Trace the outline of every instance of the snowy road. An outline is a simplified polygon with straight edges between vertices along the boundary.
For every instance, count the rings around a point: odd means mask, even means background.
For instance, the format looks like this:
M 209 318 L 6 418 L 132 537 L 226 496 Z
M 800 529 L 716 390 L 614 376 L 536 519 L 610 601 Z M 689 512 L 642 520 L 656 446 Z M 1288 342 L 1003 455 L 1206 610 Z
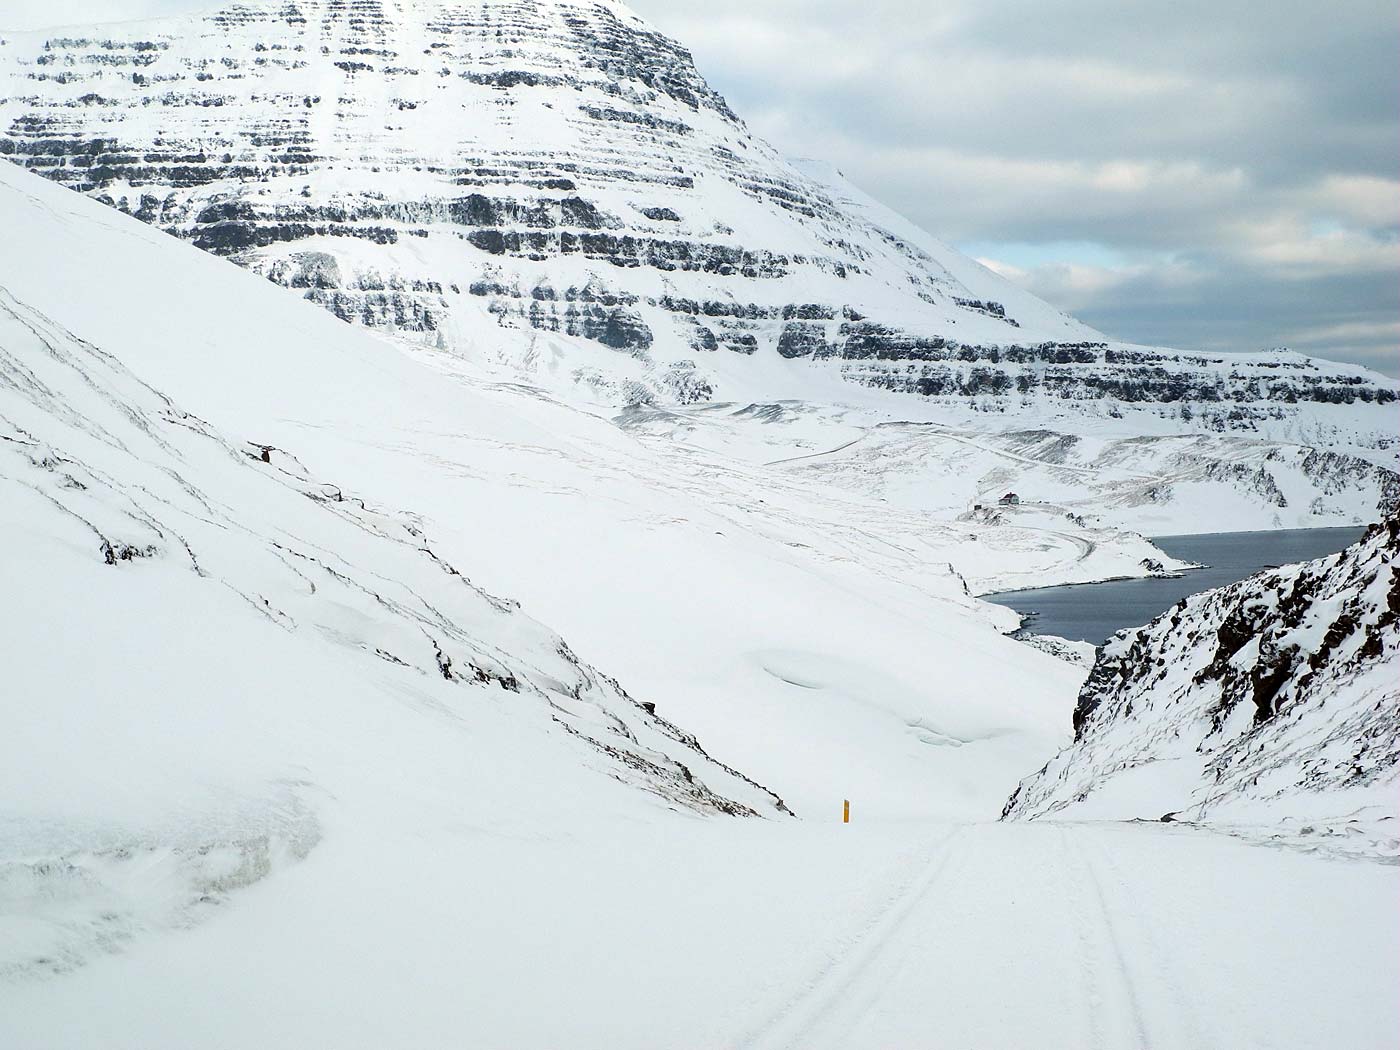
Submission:
M 366 1047 L 597 1048 L 921 1050 L 925 1048 L 1145 1048 L 1173 1050 L 1392 1046 L 1400 1021 L 1396 867 L 1252 846 L 1205 832 L 1149 825 L 882 825 L 646 820 L 513 838 L 459 827 L 429 838 L 359 825 L 335 828 L 306 862 L 243 894 L 225 913 L 195 928 L 148 937 L 59 979 L 0 986 L 0 1044 L 16 1047 Z
M 1323 920 L 1311 892 L 1332 881 L 1395 888 L 1394 868 L 1352 869 L 1345 864 L 1299 858 L 1141 826 L 982 826 L 938 832 L 913 877 L 875 910 L 861 933 L 797 982 L 800 991 L 759 1033 L 736 1044 L 756 1048 L 1086 1047 L 1103 1048 L 1308 1047 L 1330 1045 L 1387 1047 L 1397 1019 L 1387 987 L 1397 974 L 1395 909 L 1370 911 L 1393 920 L 1377 929 L 1361 910 Z M 1346 958 L 1368 941 L 1378 952 L 1372 999 L 1349 979 L 1327 976 L 1328 958 Z M 1318 921 L 1338 924 L 1323 936 L 1311 924 Z

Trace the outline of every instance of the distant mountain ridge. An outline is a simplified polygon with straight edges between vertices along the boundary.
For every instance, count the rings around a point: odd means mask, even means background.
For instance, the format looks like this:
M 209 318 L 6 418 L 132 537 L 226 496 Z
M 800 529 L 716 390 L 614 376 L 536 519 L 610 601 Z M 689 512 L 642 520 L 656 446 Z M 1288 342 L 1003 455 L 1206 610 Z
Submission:
M 754 136 L 697 71 L 689 53 L 613 0 L 273 0 L 227 6 L 216 13 L 76 31 L 0 35 L 0 154 L 266 276 L 356 324 L 376 326 L 451 348 L 522 358 L 541 340 L 569 358 L 574 378 L 620 404 L 652 399 L 683 403 L 747 397 L 755 358 L 782 375 L 812 366 L 862 385 L 939 399 L 1196 405 L 1228 428 L 1295 412 L 1297 404 L 1393 403 L 1398 385 L 1360 369 L 1284 354 L 1232 356 L 1172 353 L 1116 344 L 926 234 L 817 164 L 794 164 Z M 503 327 L 523 334 L 512 342 L 492 335 Z

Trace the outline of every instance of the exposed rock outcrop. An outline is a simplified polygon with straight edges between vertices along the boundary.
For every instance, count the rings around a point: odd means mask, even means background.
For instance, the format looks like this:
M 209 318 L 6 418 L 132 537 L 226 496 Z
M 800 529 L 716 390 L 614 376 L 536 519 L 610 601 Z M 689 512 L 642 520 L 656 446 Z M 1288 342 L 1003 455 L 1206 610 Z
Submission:
M 1336 556 L 1267 572 L 1226 588 L 1194 596 L 1144 628 L 1119 633 L 1102 650 L 1080 694 L 1074 717 L 1075 743 L 1021 785 L 1005 807 L 1005 818 L 1050 816 L 1173 819 L 1251 826 L 1289 824 L 1312 835 L 1369 833 L 1387 852 L 1396 850 L 1394 795 L 1400 768 L 1400 519 L 1393 517 L 1370 529 L 1360 543 Z

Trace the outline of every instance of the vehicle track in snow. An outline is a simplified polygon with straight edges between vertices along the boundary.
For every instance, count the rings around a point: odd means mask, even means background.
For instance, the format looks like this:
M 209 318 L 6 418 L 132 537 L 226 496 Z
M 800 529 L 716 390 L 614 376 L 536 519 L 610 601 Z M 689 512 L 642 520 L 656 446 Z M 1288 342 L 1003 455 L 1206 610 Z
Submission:
M 767 462 L 764 466 L 770 467 L 820 458 L 836 454 L 846 450 L 863 441 L 869 437 L 870 432 L 868 429 L 858 436 L 834 448 L 803 455 L 783 458 Z
M 952 849 L 966 828 L 957 827 L 940 839 L 916 876 L 907 882 L 874 913 L 862 929 L 849 941 L 832 947 L 830 959 L 805 980 L 800 990 L 772 1015 L 735 1041 L 734 1045 L 745 1050 L 776 1050 L 808 1047 L 815 1032 L 842 1004 L 843 998 L 871 972 L 877 968 L 911 918 L 943 878 L 958 854 Z
M 1163 947 L 1165 942 L 1154 933 L 1144 915 L 1149 911 L 1133 900 L 1133 884 L 1122 871 L 1111 849 L 1102 841 L 1099 829 L 1077 829 L 1078 848 L 1087 866 L 1093 873 L 1100 898 L 1112 904 L 1110 919 L 1117 941 L 1138 964 L 1138 972 L 1146 971 L 1157 1008 L 1150 1011 L 1153 1015 L 1149 1025 L 1154 1037 L 1153 1046 L 1185 1050 L 1209 1050 L 1214 1045 L 1206 1036 L 1191 997 L 1182 985 L 1183 965 Z
M 1121 871 L 1111 849 L 1100 840 L 1098 828 L 1061 828 L 1062 844 L 1084 875 L 1075 894 L 1089 897 L 1096 917 L 1082 922 L 1077 914 L 1081 956 L 1085 960 L 1091 1026 L 1096 1046 L 1108 1050 L 1125 1045 L 1146 1050 L 1209 1050 L 1212 1045 L 1181 982 L 1182 966 L 1167 954 L 1142 917 L 1142 904 L 1133 900 L 1131 884 Z M 1100 961 L 1107 957 L 1114 976 L 1108 980 L 1121 986 L 1123 996 L 1104 999 Z M 1123 1016 L 1116 1018 L 1106 1012 L 1115 1003 L 1121 1004 Z M 1089 926 L 1100 926 L 1103 935 L 1090 940 Z
M 1100 881 L 1077 838 L 1081 831 L 1059 828 L 1060 848 L 1065 884 L 1076 937 L 1076 952 L 1083 980 L 1087 1026 L 1093 1046 L 1098 1050 L 1109 1050 L 1117 1046 L 1131 1045 L 1146 1050 L 1151 1046 L 1144 1017 L 1129 973 L 1122 945 L 1118 942 Z M 1107 1015 L 1115 1002 L 1125 1007 L 1127 1016 L 1114 1025 Z M 1113 994 L 1114 985 L 1122 992 L 1120 997 Z M 1072 878 L 1074 868 L 1079 869 L 1079 878 Z M 1131 1036 L 1131 1044 L 1124 1041 L 1124 1036 Z M 1121 1031 L 1125 1019 L 1128 1031 Z

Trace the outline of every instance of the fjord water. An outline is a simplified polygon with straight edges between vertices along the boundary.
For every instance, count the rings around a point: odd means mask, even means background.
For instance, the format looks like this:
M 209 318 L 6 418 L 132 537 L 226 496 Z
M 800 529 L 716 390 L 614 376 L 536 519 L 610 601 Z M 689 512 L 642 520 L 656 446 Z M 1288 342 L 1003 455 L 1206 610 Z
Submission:
M 988 595 L 985 600 L 1011 608 L 1028 617 L 1023 627 L 1030 632 L 1101 644 L 1119 630 L 1146 624 L 1189 595 L 1231 584 L 1266 568 L 1320 558 L 1338 552 L 1360 539 L 1365 530 L 1360 527 L 1348 527 L 1156 537 L 1154 543 L 1172 557 L 1203 566 L 1175 578 L 1136 579 L 1018 591 Z

